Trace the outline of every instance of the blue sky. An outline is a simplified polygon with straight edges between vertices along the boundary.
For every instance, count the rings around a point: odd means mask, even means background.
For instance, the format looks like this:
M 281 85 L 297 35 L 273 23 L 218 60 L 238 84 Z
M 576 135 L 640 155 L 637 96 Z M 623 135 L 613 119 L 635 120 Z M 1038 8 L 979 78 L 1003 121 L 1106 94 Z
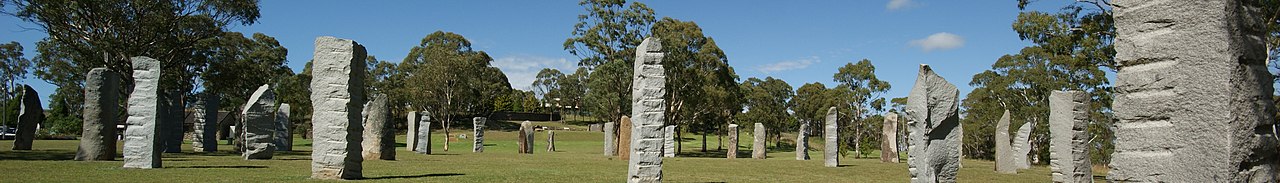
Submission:
M 656 16 L 696 22 L 707 36 L 714 38 L 727 55 L 730 63 L 742 78 L 771 76 L 785 80 L 796 88 L 806 83 L 819 82 L 834 87 L 831 77 L 841 65 L 869 58 L 876 67 L 879 79 L 890 82 L 893 87 L 886 97 L 904 97 L 912 87 L 919 64 L 930 64 L 941 76 L 960 87 L 962 96 L 973 88 L 967 85 L 972 76 L 987 69 L 999 56 L 1015 53 L 1030 43 L 1019 39 L 1009 27 L 1019 12 L 1014 1 L 870 0 L 846 1 L 640 1 L 655 10 Z M 439 30 L 461 34 L 471 41 L 475 49 L 485 51 L 495 58 L 494 64 L 507 74 L 514 88 L 527 90 L 536 72 L 543 68 L 557 68 L 569 73 L 576 68 L 577 57 L 563 50 L 562 43 L 569 37 L 577 16 L 585 11 L 574 1 L 379 1 L 375 3 L 325 0 L 313 1 L 292 1 L 268 0 L 260 4 L 262 16 L 257 24 L 233 26 L 231 30 L 247 33 L 261 32 L 277 38 L 289 51 L 288 64 L 297 72 L 312 56 L 314 38 L 321 36 L 333 36 L 355 40 L 366 46 L 370 54 L 382 60 L 398 62 L 427 34 Z M 24 46 L 27 58 L 35 56 L 34 42 L 48 36 L 41 31 L 25 29 L 36 26 L 4 15 L 0 20 L 0 41 L 18 41 Z M 55 87 L 32 76 L 22 82 L 35 86 L 45 101 Z M 1028 9 L 1053 12 L 1071 1 L 1040 1 Z

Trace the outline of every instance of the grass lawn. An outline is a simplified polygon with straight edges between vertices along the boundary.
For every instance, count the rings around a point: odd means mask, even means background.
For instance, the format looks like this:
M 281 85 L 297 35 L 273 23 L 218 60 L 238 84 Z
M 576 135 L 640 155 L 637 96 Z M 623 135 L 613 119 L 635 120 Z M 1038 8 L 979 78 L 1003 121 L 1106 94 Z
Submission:
M 470 139 L 450 142 L 450 151 L 444 151 L 440 140 L 444 138 L 442 132 L 436 130 L 433 145 L 434 154 L 428 155 L 417 154 L 404 149 L 404 135 L 398 137 L 397 161 L 364 160 L 363 173 L 367 181 L 416 182 L 625 182 L 627 161 L 602 156 L 602 132 L 557 131 L 557 152 L 546 152 L 546 132 L 536 133 L 535 154 L 516 154 L 516 133 L 512 131 L 486 131 L 485 153 L 472 153 Z M 184 153 L 167 153 L 163 155 L 164 169 L 121 169 L 122 161 L 88 162 L 72 161 L 79 141 L 73 140 L 36 140 L 33 151 L 12 151 L 12 140 L 0 141 L 0 182 L 278 182 L 321 181 L 310 179 L 310 140 L 296 139 L 294 152 L 278 152 L 272 160 L 243 160 L 239 154 L 230 152 L 231 145 L 220 144 L 218 153 L 192 153 L 188 143 L 183 147 Z M 768 160 L 749 159 L 750 143 L 741 143 L 740 158 L 732 160 L 723 158 L 723 151 L 700 153 L 701 135 L 685 134 L 682 157 L 664 159 L 664 180 L 668 182 L 907 182 L 909 178 L 905 162 L 896 164 L 880 163 L 877 157 L 862 159 L 841 158 L 841 166 L 836 168 L 823 168 L 821 151 L 810 151 L 811 160 L 803 161 L 794 160 L 794 153 L 790 150 L 770 150 Z M 964 160 L 959 176 L 960 182 L 1050 182 L 1049 169 L 1044 166 L 1037 166 L 1015 175 L 998 174 L 993 171 L 994 162 L 979 160 Z M 715 137 L 708 138 L 709 151 L 715 151 L 717 143 Z M 470 133 L 470 130 L 451 130 L 452 133 Z M 1094 171 L 1098 178 L 1106 173 Z

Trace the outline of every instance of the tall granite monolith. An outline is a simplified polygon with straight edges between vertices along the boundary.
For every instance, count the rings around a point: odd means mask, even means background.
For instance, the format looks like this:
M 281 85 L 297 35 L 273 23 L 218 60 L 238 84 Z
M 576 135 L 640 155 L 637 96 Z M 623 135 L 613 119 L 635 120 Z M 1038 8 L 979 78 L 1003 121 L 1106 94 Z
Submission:
M 193 151 L 198 152 L 216 152 L 218 143 L 217 141 L 218 117 L 218 111 L 220 103 L 219 97 L 215 95 L 201 95 L 199 99 L 194 106 L 194 119 L 192 143 Z
M 274 139 L 274 143 L 277 151 L 286 151 L 284 152 L 292 151 L 293 141 L 293 134 L 292 136 L 293 129 L 292 124 L 289 119 L 291 110 L 290 104 L 286 103 L 281 103 L 277 108 L 275 115 L 275 121 L 276 129 Z
M 631 96 L 631 113 L 632 121 L 630 154 L 628 172 L 628 182 L 662 182 L 662 158 L 663 132 L 662 127 L 665 123 L 665 117 L 666 103 L 664 99 L 666 92 L 665 86 L 666 82 L 665 70 L 662 65 L 664 54 L 661 49 L 661 40 L 655 37 L 646 38 L 636 48 Z
M 533 131 L 532 124 L 528 121 L 523 121 L 518 131 L 518 153 L 527 154 L 532 154 L 532 135 Z
M 839 128 L 837 116 L 838 115 L 836 107 L 830 107 L 824 119 L 824 166 L 827 167 L 838 167 L 839 163 L 838 154 L 839 156 L 839 143 L 838 128 Z
M 752 153 L 752 159 L 765 159 L 767 155 L 766 138 L 767 129 L 765 127 L 762 123 L 755 123 L 754 126 Z
M 1013 138 L 1011 145 L 1010 161 L 1015 165 L 1015 168 L 1021 170 L 1031 168 L 1030 160 L 1028 156 L 1031 150 L 1030 137 L 1031 128 L 1035 125 L 1032 123 L 1024 123 L 1020 128 L 1019 126 L 1017 133 Z
M 927 65 L 922 64 L 915 84 L 909 95 L 906 108 L 908 119 L 910 145 L 908 155 L 908 163 L 912 182 L 955 182 L 957 172 L 960 166 L 961 127 L 958 114 L 959 92 L 956 87 L 937 74 Z
M 417 152 L 418 141 L 417 134 L 418 127 L 419 123 L 417 111 L 409 111 L 406 117 L 406 124 L 407 128 L 406 137 L 406 149 L 409 151 Z
M 727 159 L 737 159 L 738 150 L 739 146 L 738 145 L 739 140 L 738 129 L 738 124 L 729 124 L 727 129 L 728 137 L 727 143 L 728 141 L 726 156 Z
M 246 102 L 240 114 L 243 118 L 245 127 L 244 128 L 245 150 L 242 155 L 246 159 L 271 159 L 276 149 L 274 136 L 277 129 L 277 125 L 275 113 L 275 95 L 270 86 L 264 84 L 257 89 Z
M 473 152 L 483 152 L 484 148 L 484 141 L 483 143 L 485 124 L 487 118 L 483 117 L 473 117 Z
M 162 152 L 159 130 L 159 116 L 163 111 L 160 99 L 159 81 L 161 76 L 161 63 L 157 60 L 147 57 L 132 57 L 132 64 L 134 83 L 134 88 L 128 99 L 128 106 L 126 122 L 126 129 L 123 136 L 123 168 L 139 168 L 146 169 L 162 167 L 161 156 Z
M 364 131 L 362 145 L 362 155 L 365 160 L 373 160 L 377 159 L 386 160 L 395 160 L 395 141 L 390 122 L 390 113 L 387 103 L 387 96 L 384 94 L 375 94 L 370 96 L 371 98 L 370 102 L 365 105 L 364 114 L 368 116 L 364 120 Z
M 604 143 L 603 152 L 605 156 L 616 156 L 618 151 L 617 140 L 617 131 L 615 127 L 617 123 L 613 122 L 605 122 L 602 127 L 604 139 Z
M 628 116 L 623 116 L 619 123 L 618 134 L 618 151 L 619 159 L 629 161 L 630 159 L 632 148 L 631 150 L 632 119 Z
M 885 118 L 882 124 L 881 149 L 881 161 L 885 163 L 900 163 L 899 153 L 897 145 L 897 127 L 899 115 L 897 113 L 889 112 L 883 117 Z
M 21 99 L 18 122 L 14 142 L 13 150 L 31 150 L 37 130 L 37 126 L 44 120 L 43 110 L 39 101 L 39 94 L 28 85 L 22 85 L 23 89 L 23 94 Z
M 84 87 L 84 105 L 82 111 L 83 122 L 80 143 L 75 160 L 82 161 L 92 161 L 113 160 L 116 155 L 117 133 L 116 125 L 119 118 L 119 104 L 120 79 L 116 73 L 105 68 L 93 68 L 86 76 Z
M 1054 182 L 1092 182 L 1093 178 L 1091 159 L 1089 157 L 1089 147 L 1088 143 L 1091 137 L 1087 131 L 1090 113 L 1088 103 L 1090 99 L 1086 93 L 1081 91 L 1053 91 L 1049 97 L 1050 111 L 1049 121 L 1050 125 L 1050 156 L 1051 174 Z
M 547 152 L 554 152 L 556 151 L 555 142 L 555 135 L 554 131 L 548 130 L 547 131 Z
M 674 125 L 670 125 L 663 128 L 664 135 L 663 140 L 663 157 L 676 157 L 676 138 L 675 140 L 676 126 Z
M 422 154 L 432 154 L 432 149 L 431 124 L 432 124 L 430 116 L 424 113 L 419 115 L 419 120 L 416 132 L 417 139 L 415 152 Z M 448 139 L 447 137 L 444 139 Z
M 362 179 L 362 166 L 361 147 L 363 132 L 361 114 L 366 100 L 365 95 L 366 60 L 367 55 L 364 47 L 354 41 L 326 36 L 316 38 L 312 70 L 311 94 L 310 98 L 313 106 L 312 123 L 313 150 L 312 155 L 312 179 Z
M 795 152 L 796 156 L 796 160 L 809 160 L 810 158 L 808 151 L 809 148 L 808 143 L 809 135 L 808 131 L 810 122 L 806 121 L 801 123 L 798 131 L 797 132 L 796 145 Z
M 1010 111 L 1005 110 L 1001 118 L 997 122 L 995 133 L 995 171 L 999 173 L 1013 174 L 1017 172 L 1018 167 L 1013 158 L 1014 151 L 1011 148 L 1011 144 L 1009 131 L 1010 119 Z

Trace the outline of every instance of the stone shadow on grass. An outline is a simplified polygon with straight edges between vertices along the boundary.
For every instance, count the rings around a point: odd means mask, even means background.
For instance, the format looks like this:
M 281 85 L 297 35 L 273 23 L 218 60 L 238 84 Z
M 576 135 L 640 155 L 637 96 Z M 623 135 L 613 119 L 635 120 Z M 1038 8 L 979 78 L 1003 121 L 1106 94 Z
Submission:
M 373 180 L 394 179 L 405 179 L 416 178 L 433 177 L 456 176 L 464 175 L 466 174 L 454 173 L 438 173 L 436 174 L 431 174 L 411 175 L 389 176 L 371 177 L 367 177 L 363 179 L 366 180 Z
M 73 160 L 76 155 L 76 151 L 54 150 L 21 150 L 11 151 L 8 150 L 4 151 L 0 151 L 0 160 L 26 160 L 30 161 L 35 160 Z
M 268 166 L 254 165 L 200 165 L 196 166 L 177 166 L 167 167 L 170 168 L 176 168 L 181 169 L 185 168 L 196 169 L 253 169 L 268 168 Z

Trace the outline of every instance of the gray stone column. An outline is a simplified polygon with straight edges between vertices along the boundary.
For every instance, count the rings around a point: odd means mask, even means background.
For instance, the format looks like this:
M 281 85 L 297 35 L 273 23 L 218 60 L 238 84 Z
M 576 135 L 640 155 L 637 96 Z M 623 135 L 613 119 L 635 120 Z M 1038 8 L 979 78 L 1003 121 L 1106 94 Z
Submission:
M 752 154 L 752 159 L 767 159 L 767 149 L 766 144 L 767 130 L 762 123 L 755 123 L 754 126 Z
M 1093 178 L 1091 161 L 1089 157 L 1089 148 L 1088 143 L 1090 136 L 1087 130 L 1089 121 L 1088 101 L 1090 97 L 1086 93 L 1079 91 L 1053 91 L 1049 97 L 1050 111 L 1049 119 L 1051 139 L 1050 138 L 1051 173 L 1054 182 L 1092 182 Z
M 1015 167 L 1020 170 L 1024 169 L 1028 169 L 1031 167 L 1030 162 L 1028 155 L 1031 149 L 1030 140 L 1030 134 L 1031 128 L 1035 125 L 1032 123 L 1024 123 L 1018 130 L 1016 135 L 1011 143 L 1011 156 L 1012 156 L 1011 160 Z
M 123 141 L 124 141 L 123 152 L 124 168 L 141 168 L 145 169 L 162 167 L 161 158 L 162 151 L 160 137 L 158 131 L 159 115 L 163 112 L 162 105 L 159 99 L 160 92 L 159 81 L 161 76 L 160 61 L 146 57 L 132 57 L 132 63 L 134 82 L 134 88 L 128 99 L 128 106 L 125 131 Z
M 995 137 L 995 168 L 996 172 L 1001 173 L 1012 174 L 1017 173 L 1017 168 L 1018 168 L 1013 159 L 1013 155 L 1014 151 L 1011 148 L 1011 144 L 1009 131 L 1010 119 L 1010 111 L 1005 110 L 1001 118 L 997 121 Z
M 391 132 L 390 123 L 390 114 L 387 104 L 387 98 L 385 94 L 375 94 L 371 96 L 371 100 L 365 107 L 364 112 L 367 116 L 364 122 L 364 131 L 362 145 L 363 148 L 362 155 L 365 160 L 372 160 L 376 159 L 387 160 L 395 160 L 395 144 L 394 133 Z
M 216 138 L 218 125 L 218 115 L 220 100 L 218 96 L 207 93 L 201 97 L 194 106 L 194 111 L 195 123 L 193 126 L 193 134 L 192 143 L 193 151 L 198 152 L 216 152 L 218 143 Z
M 37 132 L 37 127 L 44 119 L 43 110 L 39 101 L 39 94 L 28 85 L 22 85 L 23 89 L 23 93 L 20 106 L 18 123 L 14 141 L 13 150 L 31 150 L 34 139 Z
M 915 84 L 909 95 L 906 108 L 908 119 L 910 147 L 909 145 L 908 162 L 912 182 L 954 182 L 960 165 L 961 135 L 962 127 L 959 122 L 958 111 L 959 102 L 958 98 L 959 92 L 956 87 L 937 74 L 927 65 L 922 64 Z
M 661 151 L 663 140 L 662 124 L 664 125 L 666 104 L 664 100 L 666 79 L 662 62 L 664 54 L 661 50 L 661 42 L 659 38 L 651 37 L 645 39 L 636 49 L 631 106 L 632 127 L 630 135 L 630 152 L 628 172 L 628 182 L 662 182 L 662 164 Z
M 882 130 L 881 157 L 881 161 L 887 163 L 900 163 L 899 153 L 897 145 L 897 127 L 899 115 L 896 113 L 890 112 L 885 115 L 885 119 L 882 125 Z
M 675 157 L 676 153 L 676 149 L 675 147 L 676 143 L 675 136 L 675 131 L 676 125 L 670 125 L 663 128 L 664 134 L 663 157 Z
M 825 124 L 824 125 L 824 167 L 838 167 L 839 163 L 838 154 L 839 156 L 839 143 L 837 111 L 835 107 L 830 107 L 824 119 Z
M 528 154 L 532 154 L 532 138 L 533 129 L 531 124 L 528 120 L 521 123 L 520 128 L 518 132 L 518 153 Z
M 604 148 L 603 152 L 605 156 L 616 156 L 617 148 L 617 143 L 616 145 L 617 138 L 615 126 L 616 126 L 616 122 L 607 122 L 603 125 L 604 141 Z
M 554 152 L 556 151 L 555 144 L 555 135 L 554 131 L 548 130 L 547 137 L 547 152 Z
M 809 160 L 810 158 L 808 152 L 808 138 L 809 134 L 808 131 L 810 122 L 805 121 L 801 123 L 798 131 L 797 132 L 796 149 L 795 147 L 796 160 Z
M 484 142 L 483 142 L 485 123 L 488 118 L 482 117 L 474 117 L 473 120 L 473 152 L 483 152 L 484 148 Z
M 419 114 L 418 126 L 416 128 L 414 136 L 417 136 L 415 152 L 422 154 L 432 154 L 431 129 L 431 117 L 424 112 Z M 446 141 L 449 138 L 445 137 Z
M 281 151 L 292 151 L 293 138 L 292 133 L 292 124 L 289 119 L 291 107 L 288 103 L 282 103 L 277 108 L 275 117 L 276 129 L 274 139 L 276 150 Z
M 409 151 L 417 152 L 418 141 L 417 134 L 417 129 L 419 124 L 418 115 L 416 111 L 409 111 L 406 117 L 407 117 L 406 125 L 407 127 L 406 140 L 406 149 Z
M 244 159 L 271 159 L 276 149 L 274 136 L 278 128 L 275 115 L 275 94 L 271 90 L 270 86 L 264 84 L 257 89 L 246 102 L 240 114 L 243 118 L 244 126 L 245 151 L 243 153 Z
M 82 114 L 83 122 L 80 143 L 75 160 L 86 161 L 114 160 L 116 155 L 117 133 L 116 125 L 119 120 L 119 102 L 120 82 L 118 74 L 105 68 L 93 68 L 86 76 L 84 87 L 84 104 Z
M 362 167 L 361 146 L 363 131 L 361 116 L 366 99 L 364 79 L 366 75 L 366 56 L 365 48 L 354 41 L 325 36 L 316 39 L 312 70 L 313 78 L 311 85 L 311 100 L 313 105 L 312 124 L 313 147 L 312 156 L 312 179 L 362 179 Z
M 738 124 L 729 124 L 727 129 L 728 135 L 728 141 L 726 157 L 728 159 L 736 159 L 738 151 L 739 146 L 738 145 Z

